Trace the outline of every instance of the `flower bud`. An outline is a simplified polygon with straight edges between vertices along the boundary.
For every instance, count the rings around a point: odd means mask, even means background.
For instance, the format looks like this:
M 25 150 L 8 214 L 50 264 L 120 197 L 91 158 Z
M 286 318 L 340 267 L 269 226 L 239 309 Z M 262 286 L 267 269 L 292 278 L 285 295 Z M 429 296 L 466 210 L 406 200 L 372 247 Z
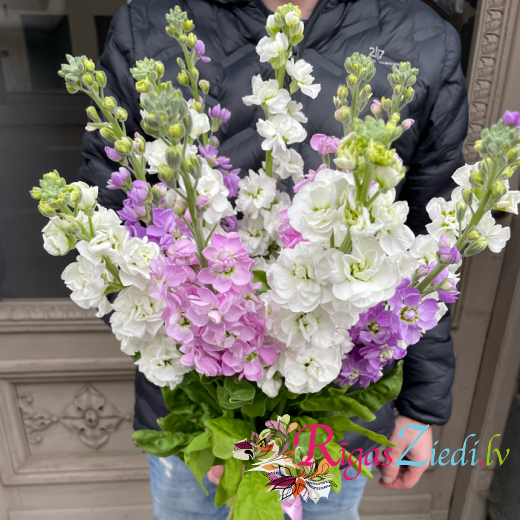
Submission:
M 405 119 L 401 124 L 402 129 L 405 131 L 409 130 L 414 123 L 415 121 L 412 119 Z
M 175 202 L 174 207 L 174 213 L 178 216 L 183 216 L 186 211 L 188 206 L 185 200 L 183 199 L 179 199 Z
M 90 74 L 86 74 L 82 76 L 82 82 L 86 85 L 92 86 L 94 82 L 94 77 Z
M 114 145 L 114 148 L 118 153 L 123 154 L 128 154 L 132 152 L 133 148 L 133 141 L 128 137 L 124 137 L 117 140 Z
M 38 209 L 42 215 L 43 215 L 50 218 L 56 215 L 56 209 L 52 205 L 47 202 L 41 199 L 38 205 Z
M 485 249 L 486 249 L 488 242 L 486 238 L 482 237 L 480 237 L 471 243 L 468 247 L 464 252 L 464 256 L 467 257 L 472 256 L 481 252 Z
M 177 123 L 175 124 L 170 126 L 169 131 L 169 133 L 172 139 L 180 139 L 184 134 L 184 128 L 181 124 Z
M 344 85 L 340 85 L 337 90 L 337 95 L 340 99 L 344 99 L 345 100 L 348 98 L 349 92 L 348 88 Z
M 95 78 L 97 82 L 101 88 L 105 88 L 107 83 L 107 80 L 105 72 L 101 71 L 97 71 L 95 74 Z
M 199 72 L 196 67 L 192 67 L 190 71 L 190 75 L 192 79 L 193 78 L 194 81 L 198 81 L 199 76 Z
M 470 175 L 470 183 L 474 186 L 478 188 L 482 187 L 484 183 L 484 180 L 482 172 L 478 171 L 472 171 Z
M 203 93 L 204 94 L 208 94 L 210 86 L 210 85 L 209 81 L 205 80 L 200 80 L 198 84 L 199 86 L 199 87 Z
M 104 98 L 103 103 L 103 108 L 104 108 L 109 111 L 112 112 L 117 108 L 117 104 L 115 98 L 111 96 L 108 96 Z
M 168 147 L 165 153 L 166 161 L 169 167 L 175 170 L 179 170 L 182 160 L 182 148 L 179 144 Z
M 182 34 L 178 37 L 178 41 L 180 45 L 184 47 L 185 46 L 187 45 L 187 36 L 183 34 Z
M 66 86 L 67 91 L 71 94 L 74 94 L 78 92 L 80 88 L 80 86 L 78 85 L 69 85 L 71 84 L 67 85 Z
M 480 238 L 481 234 L 480 233 L 477 229 L 473 228 L 468 234 L 468 239 L 472 241 L 477 239 Z
M 381 117 L 383 110 L 381 102 L 379 100 L 375 100 L 372 103 L 371 108 L 370 110 L 377 120 Z
M 189 79 L 188 75 L 185 70 L 183 70 L 178 74 L 177 79 L 178 83 L 181 85 L 185 86 L 189 85 Z
M 146 81 L 147 80 L 141 80 L 136 83 L 136 90 L 141 93 L 147 93 L 148 91 L 148 85 Z
M 178 57 L 177 60 L 177 65 L 183 70 L 187 69 L 186 68 L 186 65 L 184 61 L 181 57 Z
M 415 90 L 411 87 L 409 87 L 406 91 L 405 98 L 407 103 L 409 103 L 412 101 L 415 94 Z
M 209 138 L 208 144 L 211 146 L 218 147 L 220 146 L 220 142 L 218 138 L 216 136 L 212 136 L 210 140 Z
M 507 193 L 507 189 L 505 187 L 502 183 L 497 181 L 493 187 L 491 196 L 494 201 L 496 201 L 502 198 Z
M 101 122 L 101 121 L 95 107 L 91 106 L 89 106 L 86 110 L 87 116 L 94 122 Z
M 95 64 L 92 60 L 86 59 L 85 59 L 83 63 L 84 66 L 88 73 L 89 72 L 93 72 L 95 69 Z
M 396 112 L 394 113 L 393 113 L 391 117 L 389 122 L 394 122 L 395 124 L 399 123 L 400 119 L 400 114 Z
M 101 136 L 108 141 L 112 143 L 114 143 L 117 141 L 117 137 L 110 128 L 106 127 L 102 128 L 101 127 L 100 134 Z
M 473 204 L 472 203 L 473 197 L 473 190 L 470 188 L 465 188 L 462 192 L 463 200 L 469 205 Z
M 37 187 L 34 187 L 30 192 L 30 194 L 33 199 L 40 200 L 42 197 L 42 189 Z
M 143 153 L 145 152 L 146 148 L 146 141 L 140 134 L 136 132 L 134 138 L 134 147 L 138 152 Z
M 354 74 L 350 74 L 347 79 L 347 87 L 350 88 L 351 88 L 358 83 L 358 79 Z
M 202 165 L 200 157 L 194 155 L 182 161 L 181 166 L 184 172 L 191 174 L 196 179 L 200 178 L 202 171 Z
M 184 24 L 184 30 L 187 32 L 191 31 L 195 26 L 193 21 L 191 20 L 187 20 Z
M 162 181 L 168 185 L 175 179 L 175 171 L 166 164 L 163 163 L 159 165 L 158 169 L 158 173 L 159 177 Z
M 157 73 L 160 79 L 164 74 L 165 70 L 164 64 L 162 62 L 158 61 L 156 63 L 156 67 Z
M 350 107 L 349 107 L 344 106 L 339 109 L 335 111 L 335 119 L 341 122 L 345 122 L 348 121 L 351 115 L 351 111 Z
M 466 207 L 460 200 L 457 204 L 456 209 L 456 214 L 457 222 L 461 223 L 464 220 L 466 212 Z
M 154 198 L 155 204 L 159 204 L 162 198 L 164 198 L 168 190 L 166 185 L 162 183 L 158 183 L 153 186 L 152 187 L 152 194 Z
M 211 200 L 208 196 L 204 195 L 201 195 L 196 198 L 196 206 L 199 211 L 203 211 L 207 209 L 211 206 Z
M 68 184 L 67 189 L 69 196 L 69 202 L 71 203 L 75 203 L 80 201 L 82 197 L 82 191 L 80 187 L 76 185 L 69 185 Z
M 128 113 L 127 112 L 124 108 L 118 106 L 116 114 L 118 120 L 122 122 L 126 121 L 128 117 Z
M 190 33 L 187 37 L 187 43 L 190 48 L 194 48 L 196 46 L 197 42 L 197 37 L 194 33 Z

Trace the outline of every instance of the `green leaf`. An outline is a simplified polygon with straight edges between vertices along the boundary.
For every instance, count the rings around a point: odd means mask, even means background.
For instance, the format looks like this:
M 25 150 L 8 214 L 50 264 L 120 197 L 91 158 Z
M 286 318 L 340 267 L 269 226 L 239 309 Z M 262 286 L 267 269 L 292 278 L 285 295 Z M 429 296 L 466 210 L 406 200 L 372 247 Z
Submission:
M 218 485 L 216 492 L 215 499 L 215 507 L 219 508 L 220 507 L 226 503 L 226 502 L 230 497 L 223 485 L 221 480 Z
M 215 459 L 215 457 L 211 448 L 201 450 L 189 453 L 185 452 L 185 461 L 192 471 L 202 489 L 207 495 L 208 493 L 203 484 L 203 477 L 210 471 Z
M 343 439 L 344 435 L 347 431 L 354 431 L 360 433 L 379 444 L 381 444 L 392 447 L 396 447 L 385 436 L 374 432 L 355 423 L 347 417 L 342 415 L 324 418 L 320 421 L 321 423 L 331 427 L 334 433 L 334 437 L 337 441 Z
M 357 465 L 361 463 L 361 468 L 360 475 L 361 475 L 369 479 L 373 479 L 373 475 L 362 462 L 354 456 L 350 457 L 350 453 L 345 449 L 344 461 L 348 462 L 349 458 L 353 462 L 352 467 L 357 470 L 359 466 Z M 341 446 L 334 442 L 330 442 L 327 446 L 329 452 L 334 460 L 339 460 L 341 457 L 340 450 L 344 450 Z M 340 467 L 341 461 L 337 467 L 340 472 L 344 471 L 347 466 L 344 466 L 342 471 Z
M 259 389 L 257 389 L 255 395 L 253 402 L 249 404 L 244 405 L 241 409 L 242 413 L 252 418 L 261 417 L 265 416 L 266 410 L 266 404 L 269 397 Z
M 173 432 L 178 432 L 191 433 L 200 432 L 201 428 L 195 423 L 185 417 L 185 416 L 172 412 L 168 416 L 156 420 L 161 430 Z
M 382 378 L 378 382 L 371 384 L 368 388 L 355 391 L 348 394 L 350 398 L 367 407 L 373 411 L 379 410 L 384 404 L 397 398 L 401 390 L 402 384 L 402 366 L 403 362 L 399 361 L 395 369 L 384 374 Z
M 261 294 L 262 293 L 267 291 L 271 288 L 270 287 L 267 282 L 267 276 L 265 271 L 259 270 L 253 270 L 252 272 L 254 276 L 253 279 L 253 283 L 257 283 L 261 281 L 262 285 L 261 289 L 257 292 Z
M 227 416 L 222 416 L 212 420 L 205 421 L 206 428 L 211 431 L 212 437 L 213 452 L 215 456 L 224 460 L 229 459 L 232 455 L 234 444 L 244 439 L 250 439 L 254 426 L 250 423 L 239 419 L 235 419 Z
M 153 455 L 161 457 L 167 457 L 178 453 L 183 448 L 188 445 L 194 435 L 182 432 L 157 431 L 153 430 L 139 430 L 133 433 L 132 439 L 142 450 Z
M 186 454 L 194 452 L 203 450 L 212 447 L 212 437 L 209 431 L 205 430 L 193 439 L 187 447 L 186 446 L 185 452 Z
M 225 460 L 224 463 L 224 472 L 221 478 L 221 483 L 227 493 L 230 497 L 236 495 L 238 487 L 242 478 L 243 461 L 232 457 Z
M 217 389 L 217 395 L 219 403 L 224 409 L 238 409 L 245 405 L 252 404 L 255 397 L 255 387 L 248 381 L 244 379 L 241 381 L 238 380 L 238 375 L 231 377 L 225 377 L 223 385 L 219 385 Z
M 237 499 L 234 513 L 234 517 L 238 519 L 255 520 L 284 520 L 279 493 L 275 491 L 266 491 L 266 486 L 269 482 L 268 478 L 264 473 L 256 472 L 246 472 L 238 488 Z
M 221 412 L 221 407 L 205 387 L 205 386 L 200 380 L 196 372 L 192 371 L 185 375 L 182 383 L 177 386 L 184 391 L 192 402 L 199 403 L 205 403 L 207 404 L 216 410 Z
M 333 492 L 337 493 L 341 490 L 342 480 L 342 476 L 340 466 L 339 464 L 330 468 L 329 472 L 334 475 L 331 485 Z M 342 447 L 338 444 L 334 442 L 330 442 L 327 446 L 327 450 L 334 461 L 339 461 L 341 457 L 340 450 Z
M 348 416 L 357 416 L 368 422 L 375 419 L 375 415 L 365 406 L 356 400 L 351 398 L 350 396 L 331 393 L 327 396 L 309 395 L 307 399 L 298 405 L 302 411 L 316 411 L 339 412 Z

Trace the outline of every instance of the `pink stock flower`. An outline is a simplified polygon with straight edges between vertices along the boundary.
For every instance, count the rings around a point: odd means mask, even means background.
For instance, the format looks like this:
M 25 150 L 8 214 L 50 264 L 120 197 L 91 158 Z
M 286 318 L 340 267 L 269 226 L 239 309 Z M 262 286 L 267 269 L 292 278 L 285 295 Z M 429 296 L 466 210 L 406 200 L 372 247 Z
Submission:
M 169 209 L 154 208 L 152 211 L 153 220 L 153 224 L 147 227 L 147 235 L 155 237 L 161 237 L 172 232 L 176 228 L 175 215 L 173 209 Z
M 506 125 L 513 126 L 520 126 L 520 112 L 516 111 L 512 111 L 506 110 L 502 117 L 503 120 Z
M 151 284 L 149 292 L 152 297 L 156 299 L 165 298 L 170 289 L 178 287 L 188 280 L 195 281 L 195 272 L 188 266 L 179 267 L 171 264 L 168 259 L 161 255 L 156 259 L 152 259 L 150 262 L 151 276 L 150 274 Z
M 218 292 L 225 292 L 231 289 L 240 291 L 243 286 L 251 282 L 253 275 L 250 271 L 250 267 L 254 264 L 253 260 L 249 258 L 248 252 L 237 233 L 231 233 L 227 235 L 214 234 L 211 239 L 212 246 L 206 247 L 203 251 L 204 257 L 209 261 L 209 267 L 202 269 L 198 276 L 199 282 L 206 284 L 212 284 Z
M 300 242 L 304 240 L 301 234 L 293 228 L 290 224 L 287 210 L 283 210 L 279 212 L 279 217 L 281 221 L 278 232 L 286 248 L 292 249 Z
M 196 291 L 196 286 L 182 286 L 174 293 L 168 293 L 166 298 L 167 308 L 163 311 L 162 318 L 164 320 L 167 335 L 179 343 L 186 344 L 193 340 L 195 336 L 193 329 L 197 329 L 186 316 L 186 310 L 189 305 L 188 296 Z
M 181 237 L 168 248 L 167 253 L 168 256 L 173 263 L 178 266 L 190 265 L 194 265 L 199 263 L 196 255 L 197 251 L 196 245 L 190 238 Z
M 328 154 L 337 152 L 338 147 L 340 139 L 333 136 L 331 137 L 327 136 L 323 134 L 314 134 L 310 141 L 310 144 L 312 148 L 323 156 L 327 156 Z
M 298 193 L 301 188 L 305 185 L 311 182 L 313 182 L 318 172 L 327 167 L 324 163 L 320 167 L 315 170 L 309 170 L 309 172 L 304 178 L 304 179 L 297 183 L 295 185 L 293 189 L 295 193 Z
M 272 345 L 263 345 L 257 346 L 247 342 L 237 341 L 234 346 L 226 350 L 222 356 L 222 369 L 224 375 L 232 375 L 236 373 L 240 373 L 239 380 L 245 378 L 251 381 L 258 381 L 263 373 L 263 364 L 267 365 L 271 365 L 276 361 L 277 353 L 276 347 Z M 256 338 L 259 342 L 263 340 L 263 336 L 261 335 Z

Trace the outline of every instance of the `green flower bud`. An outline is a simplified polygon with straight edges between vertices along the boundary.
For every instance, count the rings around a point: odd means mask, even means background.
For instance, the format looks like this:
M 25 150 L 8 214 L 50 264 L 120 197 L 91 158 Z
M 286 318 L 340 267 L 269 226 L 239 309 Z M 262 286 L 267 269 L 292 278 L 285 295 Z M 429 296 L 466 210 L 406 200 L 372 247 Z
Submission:
M 162 198 L 166 195 L 167 191 L 167 187 L 165 185 L 157 184 L 153 186 L 152 187 L 152 193 L 154 200 L 156 204 L 159 204 Z
M 168 147 L 165 153 L 166 161 L 169 167 L 173 170 L 177 170 L 180 168 L 182 161 L 182 148 L 179 144 Z
M 334 117 L 335 115 L 335 119 L 341 122 L 345 122 L 348 121 L 351 116 L 351 111 L 350 107 L 343 106 L 335 112 Z
M 116 116 L 117 114 L 117 119 L 122 122 L 127 120 L 128 116 L 128 115 L 127 111 L 123 108 L 118 106 Z
M 184 30 L 187 32 L 191 31 L 195 26 L 193 21 L 191 20 L 187 20 L 184 24 Z
M 396 124 L 399 123 L 400 119 L 400 114 L 396 112 L 394 113 L 393 113 L 390 119 L 392 121 L 396 123 Z
M 165 70 L 164 64 L 162 62 L 158 61 L 156 63 L 156 68 L 159 78 L 162 78 L 164 74 Z
M 114 143 L 117 141 L 117 137 L 110 128 L 106 127 L 100 129 L 100 134 L 103 138 L 112 143 Z
M 95 76 L 95 78 L 97 82 L 101 88 L 105 88 L 106 84 L 107 84 L 107 80 L 105 72 L 101 71 L 96 71 Z
M 204 94 L 208 94 L 210 87 L 210 82 L 206 80 L 200 80 L 198 84 L 199 86 L 199 87 L 203 93 Z
M 136 83 L 136 90 L 141 93 L 147 93 L 148 91 L 148 84 L 146 80 L 145 78 L 145 80 L 141 80 Z
M 466 208 L 465 204 L 460 201 L 457 204 L 456 208 L 457 210 L 456 214 L 457 222 L 461 222 L 464 220 L 466 212 Z
M 71 94 L 74 94 L 78 92 L 80 88 L 79 86 L 75 85 L 66 85 L 66 87 L 67 91 Z
M 185 70 L 183 70 L 178 74 L 177 79 L 178 83 L 181 85 L 185 86 L 189 85 L 189 79 L 188 75 Z
M 193 79 L 194 81 L 198 81 L 199 76 L 199 72 L 196 67 L 192 67 L 192 68 L 190 71 L 190 75 Z
M 409 103 L 413 100 L 415 94 L 415 90 L 413 88 L 409 87 L 406 91 L 405 96 L 406 102 Z
M 185 213 L 188 206 L 185 200 L 183 199 L 179 199 L 175 202 L 174 207 L 174 213 L 178 216 L 183 216 Z
M 183 34 L 182 34 L 178 37 L 178 41 L 182 47 L 187 45 L 187 36 Z
M 351 88 L 358 83 L 358 79 L 356 75 L 352 74 L 350 74 L 347 78 L 347 87 L 350 88 Z
M 108 111 L 113 112 L 117 107 L 117 103 L 114 97 L 110 96 L 108 96 L 104 98 L 103 103 L 103 108 Z
M 479 171 L 475 171 L 470 174 L 470 183 L 474 186 L 478 188 L 482 187 L 484 183 L 483 173 Z
M 136 133 L 136 134 L 133 141 L 136 146 L 135 146 L 140 153 L 144 153 L 146 149 L 146 141 L 143 137 Z
M 472 256 L 481 252 L 487 247 L 488 243 L 487 239 L 483 237 L 480 237 L 471 243 L 468 247 L 464 252 L 464 256 L 467 257 Z
M 196 37 L 195 33 L 190 33 L 187 38 L 187 43 L 189 47 L 193 49 L 196 46 L 197 42 L 197 35 Z
M 184 172 L 189 173 L 196 179 L 200 178 L 202 171 L 202 165 L 200 157 L 194 155 L 188 158 L 183 160 L 181 164 L 181 167 Z
M 467 188 L 462 191 L 463 200 L 468 204 L 471 205 L 473 198 L 473 191 L 471 188 Z
M 31 191 L 30 189 L 30 194 L 33 199 L 40 200 L 42 197 L 42 189 L 37 187 L 34 187 Z
M 346 85 L 339 85 L 338 89 L 337 90 L 337 96 L 341 99 L 347 99 L 349 94 L 349 91 Z
M 46 201 L 42 200 L 41 199 L 38 205 L 38 209 L 42 215 L 51 218 L 55 216 L 56 216 L 56 208 L 50 204 Z
M 160 180 L 168 185 L 175 179 L 176 175 L 175 176 L 175 171 L 168 166 L 169 165 L 163 163 L 163 164 L 159 165 L 158 169 L 158 173 Z
M 114 149 L 119 153 L 124 154 L 128 154 L 132 152 L 133 148 L 133 141 L 128 137 L 124 137 L 119 139 L 115 142 Z
M 181 124 L 177 123 L 178 124 L 171 125 L 169 129 L 169 133 L 172 139 L 180 139 L 184 134 L 184 128 Z
M 186 69 L 186 65 L 184 61 L 181 57 L 178 57 L 177 59 L 177 63 L 180 68 L 184 70 Z
M 86 59 L 85 59 L 83 63 L 84 66 L 87 72 L 93 72 L 95 69 L 95 64 L 92 60 Z
M 468 234 L 468 239 L 472 241 L 479 239 L 481 236 L 481 235 L 478 230 L 474 228 Z
M 507 192 L 507 190 L 504 185 L 500 182 L 496 182 L 494 186 L 493 187 L 491 196 L 492 196 L 493 201 L 496 201 L 502 198 Z
M 86 85 L 92 86 L 94 82 L 94 77 L 90 74 L 86 74 L 82 76 L 82 82 Z
M 72 185 L 68 185 L 66 188 L 69 195 L 69 202 L 71 203 L 75 203 L 80 201 L 82 196 L 82 191 L 80 190 L 82 189 L 77 186 Z
M 87 115 L 91 120 L 92 121 L 97 123 L 101 122 L 101 120 L 94 106 L 89 106 L 86 110 Z

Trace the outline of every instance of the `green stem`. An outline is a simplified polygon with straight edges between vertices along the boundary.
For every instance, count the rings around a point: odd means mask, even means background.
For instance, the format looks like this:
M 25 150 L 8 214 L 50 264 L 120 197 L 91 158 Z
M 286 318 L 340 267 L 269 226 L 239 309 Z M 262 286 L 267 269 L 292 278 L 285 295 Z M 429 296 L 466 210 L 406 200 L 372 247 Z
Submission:
M 266 173 L 270 178 L 272 175 L 273 161 L 272 152 L 273 151 L 269 150 L 266 153 Z
M 277 414 L 277 415 L 282 416 L 284 415 L 284 409 L 287 403 L 287 399 L 288 400 L 286 395 L 283 395 L 281 399 L 276 406 L 274 410 Z
M 367 204 L 366 202 L 366 206 L 369 210 L 373 203 L 381 193 L 379 190 L 368 200 Z
M 226 504 L 229 508 L 229 512 L 227 516 L 226 520 L 233 520 L 234 516 L 234 511 L 237 499 L 237 495 L 232 496 L 234 497 L 229 498 L 226 502 Z
M 344 252 L 342 253 L 348 254 L 351 252 L 352 248 L 352 241 L 351 237 L 350 228 L 349 228 L 345 237 L 342 243 L 338 249 L 338 250 Z
M 363 178 L 361 188 L 358 192 L 358 200 L 365 206 L 372 178 L 372 171 L 373 169 L 371 165 L 367 164 L 365 172 Z
M 115 265 L 112 262 L 108 256 L 104 255 L 103 254 L 103 259 L 105 263 L 106 267 L 106 268 L 114 277 L 118 285 L 124 286 L 123 285 L 119 276 L 119 271 Z

